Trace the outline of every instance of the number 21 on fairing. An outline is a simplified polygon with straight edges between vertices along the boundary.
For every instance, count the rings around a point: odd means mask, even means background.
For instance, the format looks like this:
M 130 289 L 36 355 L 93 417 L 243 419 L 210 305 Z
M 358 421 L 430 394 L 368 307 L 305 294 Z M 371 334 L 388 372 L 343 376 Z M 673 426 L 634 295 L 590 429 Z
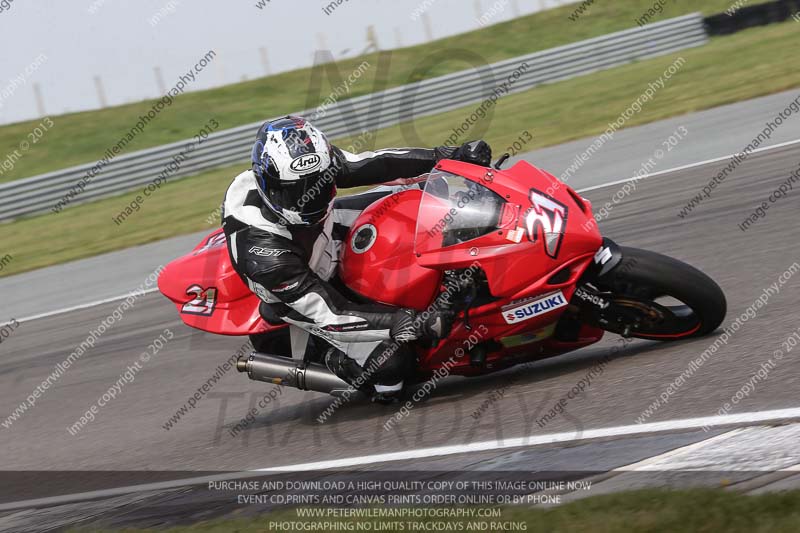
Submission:
M 205 316 L 212 316 L 216 305 L 217 288 L 213 287 L 205 289 L 200 286 L 195 284 L 186 289 L 186 294 L 196 297 L 183 305 L 181 312 L 185 314 L 191 314 Z
M 525 215 L 525 221 L 529 240 L 535 243 L 539 240 L 540 228 L 543 237 L 545 253 L 553 259 L 557 258 L 563 238 L 568 214 L 568 207 L 532 188 L 530 195 L 532 206 Z

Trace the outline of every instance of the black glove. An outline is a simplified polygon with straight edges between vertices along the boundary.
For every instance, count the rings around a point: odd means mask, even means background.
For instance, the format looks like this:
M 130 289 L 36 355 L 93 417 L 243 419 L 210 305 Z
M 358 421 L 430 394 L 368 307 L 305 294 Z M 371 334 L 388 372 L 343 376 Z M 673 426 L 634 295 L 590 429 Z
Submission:
M 394 325 L 391 329 L 390 334 L 391 338 L 397 342 L 403 343 L 421 339 L 432 340 L 436 341 L 447 337 L 450 333 L 455 314 L 450 311 L 439 311 L 429 312 L 427 318 L 423 319 L 414 309 L 403 309 L 397 312 Z
M 491 165 L 492 157 L 492 151 L 490 145 L 482 140 L 465 143 L 459 147 L 440 147 L 436 150 L 438 159 L 451 159 L 483 166 L 487 166 Z

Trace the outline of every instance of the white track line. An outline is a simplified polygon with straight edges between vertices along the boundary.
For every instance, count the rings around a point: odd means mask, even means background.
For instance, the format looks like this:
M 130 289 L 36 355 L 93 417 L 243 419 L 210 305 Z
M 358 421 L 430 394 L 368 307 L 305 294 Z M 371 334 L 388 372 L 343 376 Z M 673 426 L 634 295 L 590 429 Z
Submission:
M 526 437 L 404 451 L 265 468 L 241 472 L 130 486 L 0 504 L 0 511 L 63 504 L 148 491 L 161 491 L 218 481 L 258 477 L 271 473 L 303 472 L 346 468 L 410 460 L 541 445 L 579 442 L 607 438 L 644 435 L 662 432 L 696 430 L 705 427 L 718 427 L 759 424 L 792 420 L 800 420 L 800 408 L 785 409 L 727 415 L 682 419 L 588 430 L 578 436 L 573 432 L 530 436 Z
M 638 181 L 710 164 L 727 160 L 738 154 L 731 154 L 724 156 L 673 168 L 637 177 L 610 182 L 577 190 L 576 192 L 581 193 L 634 181 Z M 97 306 L 127 298 L 128 294 L 119 296 L 84 304 L 68 308 L 44 313 L 21 319 L 17 319 L 20 323 L 53 316 Z M 754 150 L 751 155 L 799 144 L 800 144 L 800 139 L 786 142 Z M 158 289 L 150 289 L 142 294 L 147 294 L 155 291 Z
M 19 319 L 17 319 L 17 322 L 21 323 L 54 316 L 89 308 L 126 299 L 132 294 L 136 294 L 138 298 L 158 291 L 157 287 L 139 292 L 133 291 L 124 295 L 112 297 L 105 299 L 61 309 L 47 312 Z M 0 326 L 11 324 L 11 322 L 7 322 L 5 323 L 0 323 Z
M 740 154 L 741 152 L 737 153 L 715 158 L 668 169 L 637 177 L 633 177 L 603 184 L 589 187 L 575 191 L 581 193 L 616 185 L 638 181 L 676 172 L 694 168 L 728 160 Z M 798 144 L 800 144 L 800 139 L 790 141 L 753 150 L 748 158 L 755 154 L 774 150 Z

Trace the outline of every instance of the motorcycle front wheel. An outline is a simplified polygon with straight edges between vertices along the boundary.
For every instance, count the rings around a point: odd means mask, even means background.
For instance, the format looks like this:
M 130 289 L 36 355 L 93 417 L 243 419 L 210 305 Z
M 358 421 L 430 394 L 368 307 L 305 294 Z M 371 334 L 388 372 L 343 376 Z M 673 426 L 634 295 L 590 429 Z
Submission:
M 716 282 L 699 270 L 678 260 L 650 251 L 634 248 L 622 247 L 623 260 L 602 281 L 599 287 L 621 312 L 617 321 L 601 325 L 604 329 L 626 336 L 653 340 L 670 341 L 703 336 L 717 329 L 725 318 L 727 306 L 725 295 Z

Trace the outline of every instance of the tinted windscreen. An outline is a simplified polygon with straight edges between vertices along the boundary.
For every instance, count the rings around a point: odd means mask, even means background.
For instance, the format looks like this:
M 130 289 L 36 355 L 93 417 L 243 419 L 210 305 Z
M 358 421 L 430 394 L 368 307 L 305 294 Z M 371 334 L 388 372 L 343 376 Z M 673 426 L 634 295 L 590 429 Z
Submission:
M 498 226 L 504 200 L 485 186 L 449 172 L 435 171 L 430 174 L 425 184 L 419 210 L 415 240 L 415 252 L 422 253 L 455 245 L 480 237 L 495 230 Z

